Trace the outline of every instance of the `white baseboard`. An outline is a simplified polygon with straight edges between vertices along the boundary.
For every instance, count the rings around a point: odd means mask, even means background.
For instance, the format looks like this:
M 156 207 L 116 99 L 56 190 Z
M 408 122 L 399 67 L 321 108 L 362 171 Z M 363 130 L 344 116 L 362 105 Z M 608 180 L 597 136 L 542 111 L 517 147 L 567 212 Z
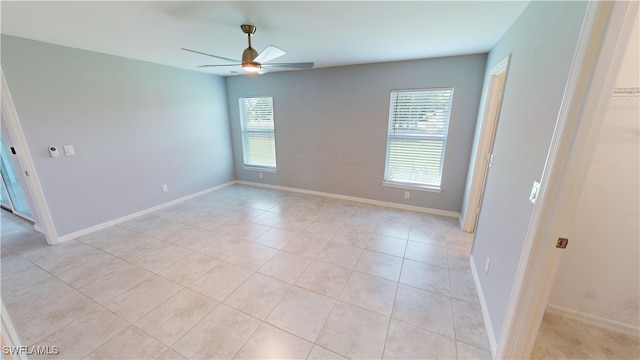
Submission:
M 121 217 L 96 225 L 71 233 L 63 235 L 58 237 L 58 243 L 74 239 L 87 234 L 130 220 L 137 217 L 157 211 L 162 209 L 188 200 L 228 186 L 235 184 L 235 181 L 231 181 L 226 183 L 206 189 L 202 191 L 179 198 L 153 207 L 143 210 Z
M 633 337 L 640 338 L 640 327 L 628 324 L 618 322 L 618 321 L 607 319 L 594 315 L 567 308 L 551 304 L 547 304 L 546 310 L 551 313 L 599 327 L 618 332 L 624 333 Z
M 302 189 L 297 188 L 274 185 L 244 181 L 240 180 L 236 180 L 235 183 L 245 185 L 272 189 L 293 192 L 332 198 L 337 199 L 357 202 L 387 207 L 418 212 L 455 218 L 459 218 L 459 213 L 451 211 L 442 210 L 409 205 L 395 203 L 350 196 Z
M 496 354 L 497 348 L 497 341 L 494 330 L 491 323 L 489 314 L 485 298 L 483 292 L 476 269 L 475 263 L 472 254 L 469 259 L 472 273 L 478 294 L 485 326 L 487 332 L 491 350 L 492 356 L 494 359 Z

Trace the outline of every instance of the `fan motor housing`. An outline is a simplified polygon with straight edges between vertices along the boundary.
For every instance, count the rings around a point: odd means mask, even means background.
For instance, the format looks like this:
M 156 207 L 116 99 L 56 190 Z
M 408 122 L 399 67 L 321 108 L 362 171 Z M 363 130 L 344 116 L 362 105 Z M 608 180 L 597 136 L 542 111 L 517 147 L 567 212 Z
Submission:
M 251 63 L 256 58 L 258 54 L 256 50 L 251 47 L 247 47 L 243 52 L 242 59 L 242 63 Z

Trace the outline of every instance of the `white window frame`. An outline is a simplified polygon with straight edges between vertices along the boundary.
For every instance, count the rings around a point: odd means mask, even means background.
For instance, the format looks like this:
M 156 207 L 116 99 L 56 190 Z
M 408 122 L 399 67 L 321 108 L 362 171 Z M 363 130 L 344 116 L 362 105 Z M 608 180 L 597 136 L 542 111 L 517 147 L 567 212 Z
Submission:
M 239 97 L 239 115 L 240 121 L 243 156 L 243 165 L 245 169 L 269 172 L 277 172 L 276 142 L 275 127 L 275 118 L 273 106 L 273 96 L 251 96 L 249 97 Z M 246 101 L 254 99 L 269 99 L 271 104 L 271 116 L 273 120 L 271 128 L 261 129 L 247 129 L 247 120 L 246 105 Z M 252 163 L 249 157 L 250 151 L 250 145 L 249 136 L 258 134 L 262 134 L 271 135 L 273 139 L 273 165 L 254 163 Z
M 387 145 L 385 163 L 385 169 L 383 185 L 385 186 L 428 191 L 438 192 L 442 192 L 442 180 L 445 154 L 451 115 L 451 110 L 453 105 L 454 87 L 448 87 L 446 88 L 404 89 L 405 90 L 392 90 L 390 96 L 390 103 L 388 124 Z M 394 130 L 394 121 L 396 117 L 397 101 L 397 94 L 404 93 L 438 92 L 441 93 L 446 90 L 449 94 L 449 104 L 443 108 L 446 116 L 443 118 L 444 126 L 440 134 L 396 134 Z M 437 181 L 418 181 L 398 178 L 394 178 L 390 172 L 390 163 L 391 147 L 393 140 L 436 141 L 442 141 L 442 146 L 439 160 L 438 175 Z

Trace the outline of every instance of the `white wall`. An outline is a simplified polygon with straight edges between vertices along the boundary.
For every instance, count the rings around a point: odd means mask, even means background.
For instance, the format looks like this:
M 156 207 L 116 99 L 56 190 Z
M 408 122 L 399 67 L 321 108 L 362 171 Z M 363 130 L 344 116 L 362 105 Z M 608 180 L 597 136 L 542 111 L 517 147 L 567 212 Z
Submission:
M 595 316 L 604 320 L 637 328 L 640 326 L 640 183 L 640 119 L 639 96 L 631 98 L 613 97 L 606 115 L 586 178 L 570 233 L 570 244 L 564 253 L 557 277 L 550 297 L 549 304 L 580 313 L 588 318 Z M 628 46 L 616 86 L 621 87 L 640 86 L 640 35 L 639 22 L 636 18 L 634 30 Z
M 228 105 L 234 149 L 235 167 L 238 179 L 243 180 L 397 203 L 455 212 L 460 211 L 480 96 L 486 54 L 409 61 L 349 66 L 267 74 L 256 77 L 243 76 L 227 78 Z M 443 171 L 442 192 L 411 191 L 411 199 L 404 199 L 404 189 L 381 186 L 384 178 L 390 92 L 394 89 L 413 89 L 430 87 L 455 87 L 454 96 Z M 238 96 L 273 95 L 274 101 L 275 129 L 278 173 L 264 173 L 264 179 L 259 179 L 258 172 L 243 169 L 238 107 Z
M 494 157 L 493 166 L 489 170 L 472 252 L 479 286 L 483 294 L 482 298 L 489 321 L 488 325 L 493 331 L 492 341 L 500 340 L 502 328 L 529 224 L 533 207 L 528 198 L 534 181 L 541 178 L 565 89 L 587 6 L 587 2 L 556 2 L 532 1 L 489 54 L 485 76 L 485 92 L 490 69 L 511 53 L 510 67 L 506 80 L 501 111 L 497 127 L 493 151 Z M 492 260 L 489 272 L 485 272 L 485 261 L 488 256 Z
M 63 236 L 227 182 L 234 178 L 224 81 L 221 77 L 9 36 L 2 35 L 2 66 L 45 196 L 58 235 Z M 52 146 L 74 145 L 76 155 L 50 158 L 47 149 Z M 168 184 L 169 192 L 161 192 L 161 184 Z

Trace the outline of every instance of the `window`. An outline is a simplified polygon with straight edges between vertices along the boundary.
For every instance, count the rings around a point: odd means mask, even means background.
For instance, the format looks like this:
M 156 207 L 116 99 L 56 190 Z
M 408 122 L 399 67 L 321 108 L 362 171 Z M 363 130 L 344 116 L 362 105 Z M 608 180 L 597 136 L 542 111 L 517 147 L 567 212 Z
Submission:
M 445 149 L 453 96 L 453 87 L 443 89 L 409 90 L 391 91 L 385 177 L 385 183 L 440 189 Z
M 251 97 L 251 98 L 239 98 L 240 115 L 244 165 L 247 167 L 253 167 L 269 169 L 276 169 L 276 163 L 275 139 L 274 126 L 273 103 L 273 97 Z

